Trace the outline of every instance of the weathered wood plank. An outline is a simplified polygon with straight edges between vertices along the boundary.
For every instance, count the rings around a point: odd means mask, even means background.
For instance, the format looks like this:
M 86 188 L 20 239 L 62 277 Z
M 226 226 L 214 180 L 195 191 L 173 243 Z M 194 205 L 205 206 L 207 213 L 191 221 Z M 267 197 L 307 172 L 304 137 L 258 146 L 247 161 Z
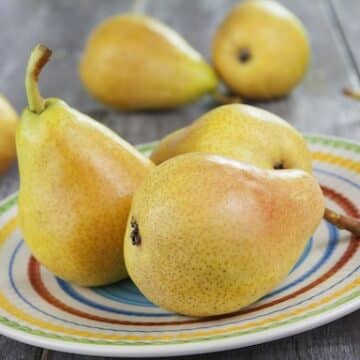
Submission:
M 12 340 L 5 337 L 0 337 L 0 359 L 3 360 L 41 360 L 42 349 L 26 345 Z
M 345 1 L 337 0 L 329 0 L 332 6 L 332 9 L 334 13 L 335 20 L 339 22 L 342 29 L 342 33 L 341 35 L 344 39 L 344 43 L 349 53 L 351 63 L 352 62 L 357 74 L 358 80 L 360 80 L 360 49 L 358 43 L 360 36 L 360 24 L 359 20 L 360 12 L 360 2 L 356 0 L 349 0 Z M 347 84 L 350 85 L 354 85 L 358 87 L 358 81 L 354 84 Z

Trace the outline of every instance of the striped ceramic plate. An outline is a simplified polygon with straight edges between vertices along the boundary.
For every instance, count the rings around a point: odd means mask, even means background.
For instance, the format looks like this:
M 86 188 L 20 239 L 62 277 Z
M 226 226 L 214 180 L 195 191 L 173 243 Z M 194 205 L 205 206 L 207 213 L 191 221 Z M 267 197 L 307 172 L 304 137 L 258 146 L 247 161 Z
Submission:
M 324 324 L 360 308 L 360 256 L 359 241 L 323 221 L 305 248 L 304 252 L 283 284 L 255 304 L 234 314 L 222 316 L 212 319 L 198 319 L 179 316 L 157 307 L 144 298 L 129 279 L 110 286 L 88 289 L 74 286 L 55 277 L 33 259 L 22 239 L 16 223 L 16 194 L 0 204 L 0 332 L 5 335 L 30 344 L 70 352 L 99 355 L 128 356 L 159 356 L 208 352 L 241 347 L 287 336 Z M 353 216 L 360 216 L 356 204 L 360 202 L 360 145 L 339 139 L 320 136 L 307 136 L 313 153 L 315 173 L 321 184 L 329 206 Z M 141 146 L 143 153 L 149 153 L 152 145 Z

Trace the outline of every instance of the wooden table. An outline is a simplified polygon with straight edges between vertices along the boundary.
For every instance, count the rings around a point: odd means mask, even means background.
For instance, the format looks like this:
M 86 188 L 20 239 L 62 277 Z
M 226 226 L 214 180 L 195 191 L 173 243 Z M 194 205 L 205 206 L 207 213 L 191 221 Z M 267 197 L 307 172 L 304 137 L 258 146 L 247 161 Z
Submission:
M 90 98 L 79 83 L 77 75 L 77 65 L 86 36 L 94 25 L 109 15 L 126 11 L 131 7 L 131 0 L 109 0 L 105 1 L 91 0 L 0 0 L 0 91 L 7 95 L 19 111 L 25 106 L 25 99 L 23 82 L 25 65 L 31 48 L 40 40 L 55 50 L 55 56 L 43 72 L 41 82 L 43 95 L 60 97 L 79 110 L 89 113 L 98 120 L 109 126 L 134 144 L 152 141 L 179 127 L 191 122 L 214 105 L 211 99 L 205 97 L 196 103 L 176 110 L 159 112 L 127 114 L 108 110 Z M 360 140 L 360 103 L 343 96 L 340 91 L 344 86 L 359 87 L 360 77 L 360 0 L 282 0 L 285 4 L 303 20 L 311 37 L 313 56 L 310 70 L 304 82 L 289 96 L 278 101 L 257 104 L 286 119 L 302 131 L 335 135 Z M 360 359 L 360 310 L 336 322 L 296 336 L 266 344 L 228 352 L 190 357 L 185 359 L 319 359 Z M 167 23 L 182 34 L 192 45 L 209 58 L 211 38 L 217 25 L 235 2 L 231 0 L 150 0 L 145 11 Z M 0 336 L 0 359 L 29 359 L 76 360 L 90 358 L 44 350 L 19 343 Z M 8 173 L 0 178 L 0 199 L 18 189 L 18 174 L 15 163 Z

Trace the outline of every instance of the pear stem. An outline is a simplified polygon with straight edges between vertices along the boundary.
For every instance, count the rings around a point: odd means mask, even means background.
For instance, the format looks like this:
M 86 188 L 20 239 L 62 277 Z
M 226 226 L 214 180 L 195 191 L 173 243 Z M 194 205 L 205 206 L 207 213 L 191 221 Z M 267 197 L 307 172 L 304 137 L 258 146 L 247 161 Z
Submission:
M 325 208 L 324 217 L 324 219 L 331 223 L 340 229 L 344 229 L 350 231 L 352 234 L 360 239 L 360 220 L 356 218 L 350 216 L 346 216 L 339 214 L 332 210 L 328 208 Z
M 45 106 L 45 101 L 42 97 L 39 90 L 38 83 L 39 74 L 44 66 L 48 61 L 52 53 L 52 51 L 44 45 L 38 44 L 32 51 L 27 65 L 25 81 L 28 104 L 29 110 L 35 113 L 40 114 L 44 110 Z
M 360 100 L 360 92 L 356 91 L 346 88 L 343 89 L 343 94 L 356 100 Z
M 227 95 L 222 93 L 218 91 L 215 91 L 212 95 L 215 101 L 221 104 L 225 105 L 227 104 L 242 103 L 243 101 L 240 97 L 236 96 Z

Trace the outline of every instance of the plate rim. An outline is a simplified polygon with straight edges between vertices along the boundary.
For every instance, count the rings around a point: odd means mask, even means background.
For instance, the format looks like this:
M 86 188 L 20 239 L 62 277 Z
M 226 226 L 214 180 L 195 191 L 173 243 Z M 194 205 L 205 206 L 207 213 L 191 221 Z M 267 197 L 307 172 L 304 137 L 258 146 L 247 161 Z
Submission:
M 82 355 L 99 356 L 107 357 L 116 356 L 123 356 L 132 358 L 143 357 L 155 357 L 182 356 L 218 352 L 234 349 L 238 349 L 254 345 L 270 342 L 305 332 L 329 323 L 360 309 L 360 296 L 328 312 L 305 319 L 298 323 L 281 326 L 273 331 L 273 333 L 260 333 L 229 337 L 231 338 L 212 340 L 202 340 L 198 342 L 185 343 L 181 344 L 147 345 L 106 345 L 74 343 L 69 341 L 46 338 L 39 335 L 29 334 L 25 332 L 7 327 L 0 323 L 0 334 L 29 345 L 36 346 L 51 350 Z
M 357 297 L 326 312 L 312 316 L 295 323 L 282 325 L 270 331 L 261 331 L 255 334 L 237 335 L 227 338 L 212 340 L 213 339 L 195 341 L 179 344 L 140 344 L 136 345 L 114 344 L 89 344 L 71 342 L 64 339 L 57 339 L 29 333 L 5 325 L 0 322 L 0 334 L 27 344 L 57 351 L 78 354 L 110 357 L 111 356 L 142 357 L 149 357 L 153 356 L 162 357 L 168 356 L 191 355 L 216 352 L 233 349 L 237 349 L 249 346 L 273 341 L 304 332 L 321 326 L 336 320 L 353 312 L 360 309 L 360 296 Z M 305 134 L 306 141 L 316 143 L 316 139 L 339 141 L 345 144 L 354 145 L 360 149 L 360 142 L 353 140 L 331 135 L 327 135 L 315 133 Z M 158 141 L 154 141 L 137 145 L 136 146 L 140 151 L 147 152 L 148 148 L 155 145 Z M 0 206 L 14 198 L 18 195 L 18 190 L 0 200 Z M 3 318 L 13 321 L 5 316 Z

